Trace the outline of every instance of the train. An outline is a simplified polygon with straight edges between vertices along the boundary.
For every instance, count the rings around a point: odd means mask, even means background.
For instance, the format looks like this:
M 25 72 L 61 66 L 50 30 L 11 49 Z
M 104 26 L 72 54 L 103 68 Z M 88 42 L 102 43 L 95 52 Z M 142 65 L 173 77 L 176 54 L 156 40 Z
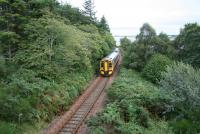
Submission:
M 115 48 L 112 53 L 107 56 L 100 61 L 100 68 L 99 72 L 100 70 L 100 75 L 106 77 L 111 76 L 113 73 L 116 67 L 118 62 L 119 62 L 120 55 L 120 51 L 119 48 Z

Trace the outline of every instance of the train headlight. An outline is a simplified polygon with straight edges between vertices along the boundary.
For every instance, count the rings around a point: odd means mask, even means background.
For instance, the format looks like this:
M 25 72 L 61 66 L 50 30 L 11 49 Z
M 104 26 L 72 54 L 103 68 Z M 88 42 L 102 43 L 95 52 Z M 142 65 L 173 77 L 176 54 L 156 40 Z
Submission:
M 112 71 L 109 71 L 108 73 L 109 75 L 112 74 Z

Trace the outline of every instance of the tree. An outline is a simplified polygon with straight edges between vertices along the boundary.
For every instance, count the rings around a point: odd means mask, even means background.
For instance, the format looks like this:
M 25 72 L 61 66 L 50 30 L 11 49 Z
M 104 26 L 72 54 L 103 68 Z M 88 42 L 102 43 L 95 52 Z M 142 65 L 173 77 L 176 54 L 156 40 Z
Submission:
M 136 39 L 138 43 L 143 43 L 145 45 L 149 45 L 150 42 L 152 38 L 156 36 L 156 32 L 155 31 L 152 27 L 152 26 L 147 23 L 144 23 L 142 27 L 141 26 L 139 35 L 136 36 Z
M 166 69 L 168 65 L 172 64 L 172 62 L 167 56 L 159 54 L 156 54 L 152 56 L 145 66 L 143 70 L 142 75 L 152 82 L 154 83 L 158 83 L 162 77 L 161 78 L 162 71 L 163 73 Z
M 80 9 L 72 7 L 71 5 L 60 5 L 60 8 L 57 9 L 57 13 L 61 15 L 62 17 L 66 19 L 66 22 L 64 23 L 69 24 L 69 22 L 70 20 L 70 24 L 90 24 L 90 19 L 89 17 L 84 15 L 81 11 Z
M 2 55 L 3 55 L 10 60 L 13 57 L 17 51 L 20 43 L 22 43 L 23 38 L 25 41 L 27 36 L 24 32 L 24 28 L 25 26 L 29 21 L 31 17 L 38 18 L 42 16 L 45 12 L 44 8 L 48 7 L 47 8 L 51 11 L 55 9 L 54 8 L 59 4 L 54 0 L 40 0 L 36 1 L 28 0 L 13 0 L 15 1 L 9 0 L 1 0 L 0 3 L 0 31 L 1 29 L 0 38 L 0 42 L 2 45 L 1 49 L 3 49 L 2 51 Z
M 131 40 L 126 37 L 125 37 L 121 39 L 120 38 L 120 43 L 122 48 L 125 50 L 129 49 L 128 48 L 131 44 Z
M 188 63 L 196 67 L 200 67 L 200 26 L 196 23 L 192 23 L 190 24 L 186 24 L 184 28 L 182 29 L 181 29 L 180 33 L 175 40 L 175 42 L 174 43 L 177 51 L 176 55 L 178 59 L 184 61 L 182 62 Z
M 123 50 L 127 51 L 124 57 L 125 61 L 124 62 L 127 67 L 136 69 L 140 71 L 144 68 L 145 65 L 152 55 L 158 53 L 166 55 L 168 55 L 172 53 L 171 41 L 168 38 L 166 34 L 162 33 L 158 36 L 156 35 L 156 31 L 147 23 L 146 23 L 140 28 L 140 32 L 136 37 L 136 41 L 131 45 L 133 43 L 126 41 L 126 39 L 121 40 Z M 127 43 L 128 45 L 126 45 Z M 129 47 L 127 46 L 129 45 Z
M 170 42 L 170 40 L 167 34 L 162 32 L 157 36 L 165 42 L 168 43 Z
M 2 46 L 2 52 L 4 56 L 10 60 L 13 56 L 13 53 L 17 51 L 17 49 L 19 42 L 20 35 L 22 31 L 22 24 L 26 23 L 27 19 L 23 16 L 26 15 L 26 5 L 24 1 L 18 0 L 14 1 L 2 0 L 4 1 L 0 1 L 0 31 L 1 29 L 0 38 L 0 43 Z
M 93 21 L 95 20 L 95 15 L 94 6 L 95 8 L 93 0 L 85 0 L 83 7 L 84 7 L 84 15 L 88 16 L 92 19 L 90 20 Z
M 175 48 L 172 41 L 171 41 L 166 33 L 161 32 L 158 36 L 158 37 L 161 41 L 163 45 L 162 44 L 163 48 L 163 54 L 167 54 L 168 57 L 173 58 L 174 58 L 175 50 Z
M 105 31 L 111 32 L 110 31 L 110 29 L 108 24 L 107 23 L 105 16 L 102 16 L 102 17 L 99 23 L 99 28 Z

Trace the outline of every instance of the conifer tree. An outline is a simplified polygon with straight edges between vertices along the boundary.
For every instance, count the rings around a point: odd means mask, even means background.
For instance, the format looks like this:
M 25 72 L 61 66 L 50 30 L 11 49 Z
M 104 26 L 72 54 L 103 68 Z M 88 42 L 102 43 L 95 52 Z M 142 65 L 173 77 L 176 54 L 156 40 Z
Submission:
M 108 24 L 107 23 L 105 16 L 102 16 L 101 21 L 100 19 L 99 27 L 104 30 L 110 32 L 110 29 Z
M 84 5 L 83 3 L 84 11 L 84 15 L 85 15 L 91 18 L 91 20 L 95 20 L 95 13 L 94 9 L 95 5 L 94 7 L 94 1 L 92 0 L 85 0 Z

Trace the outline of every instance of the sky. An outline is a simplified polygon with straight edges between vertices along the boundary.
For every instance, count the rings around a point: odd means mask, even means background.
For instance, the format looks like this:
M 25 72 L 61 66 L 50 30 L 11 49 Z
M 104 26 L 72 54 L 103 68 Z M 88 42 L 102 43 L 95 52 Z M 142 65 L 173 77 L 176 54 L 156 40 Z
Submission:
M 129 35 L 134 36 L 138 34 L 140 28 L 143 24 L 147 22 L 156 30 L 157 34 L 161 32 L 165 32 L 169 35 L 175 35 L 179 34 L 180 28 L 183 28 L 186 23 L 196 22 L 200 24 L 200 0 L 94 0 L 95 9 L 96 13 L 96 16 L 99 20 L 104 14 L 110 27 L 111 31 L 114 36 L 118 35 L 123 37 L 124 35 L 129 36 Z M 58 0 L 64 3 L 68 3 L 73 6 L 83 9 L 84 0 Z

